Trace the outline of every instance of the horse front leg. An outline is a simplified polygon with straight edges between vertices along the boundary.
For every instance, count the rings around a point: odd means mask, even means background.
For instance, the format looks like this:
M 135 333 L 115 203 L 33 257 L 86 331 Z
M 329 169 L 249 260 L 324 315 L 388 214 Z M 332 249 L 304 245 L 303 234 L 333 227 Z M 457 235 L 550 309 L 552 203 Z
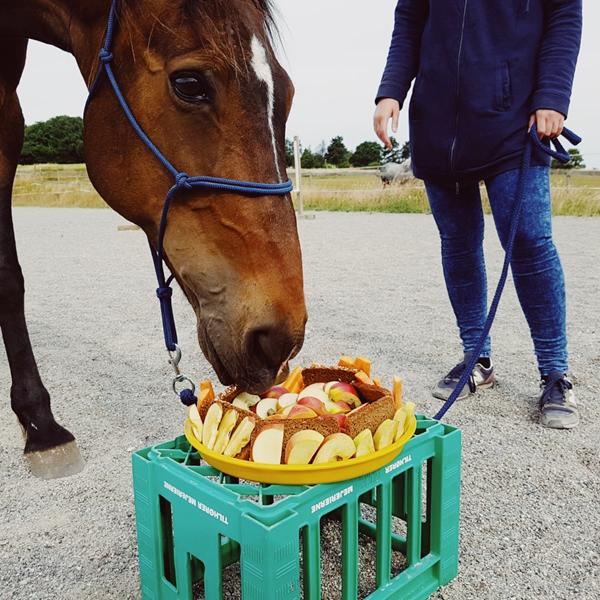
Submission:
M 49 395 L 42 382 L 32 350 L 24 314 L 24 280 L 17 256 L 11 208 L 12 187 L 23 139 L 23 118 L 17 95 L 16 89 L 25 60 L 26 40 L 5 40 L 0 41 L 0 148 L 0 325 L 8 359 L 12 380 L 11 393 L 11 405 L 23 429 L 25 436 L 25 455 L 34 474 L 44 478 L 51 478 L 69 475 L 81 471 L 83 463 L 72 434 L 56 422 L 52 414 Z

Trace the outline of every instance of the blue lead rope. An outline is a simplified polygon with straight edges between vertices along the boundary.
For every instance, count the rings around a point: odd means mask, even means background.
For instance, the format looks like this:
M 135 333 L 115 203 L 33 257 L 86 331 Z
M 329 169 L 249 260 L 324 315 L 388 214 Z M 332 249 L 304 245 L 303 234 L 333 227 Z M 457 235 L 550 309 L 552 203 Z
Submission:
M 552 140 L 555 149 L 553 150 L 549 142 L 540 140 L 534 123 L 530 133 L 530 141 L 526 145 L 523 156 L 519 179 L 515 195 L 508 242 L 507 243 L 504 262 L 501 274 L 482 333 L 475 348 L 472 352 L 460 379 L 457 385 L 442 407 L 433 419 L 440 420 L 452 406 L 468 381 L 477 362 L 495 318 L 499 304 L 508 276 L 509 269 L 512 258 L 515 240 L 525 195 L 526 178 L 531 164 L 532 151 L 534 147 L 565 164 L 569 162 L 571 158 L 569 154 L 557 139 Z M 573 145 L 577 145 L 581 142 L 581 138 L 573 132 L 565 128 L 561 134 Z
M 172 187 L 167 192 L 161 216 L 156 249 L 149 243 L 158 284 L 156 292 L 160 305 L 165 345 L 171 357 L 170 362 L 175 370 L 176 375 L 173 385 L 174 390 L 185 404 L 189 405 L 195 403 L 194 384 L 179 373 L 178 364 L 181 354 L 177 342 L 177 335 L 172 306 L 172 290 L 171 286 L 174 276 L 166 277 L 164 269 L 164 241 L 171 204 L 177 193 L 183 190 L 202 189 L 216 190 L 252 196 L 276 196 L 290 194 L 294 189 L 291 181 L 272 183 L 263 183 L 208 176 L 190 176 L 174 167 L 153 142 L 140 125 L 133 114 L 116 79 L 112 66 L 114 58 L 112 48 L 118 0 L 113 0 L 109 13 L 104 42 L 99 54 L 100 65 L 90 89 L 86 104 L 87 108 L 96 91 L 103 74 L 105 74 L 126 117 L 135 132 L 146 146 L 172 176 L 174 180 Z M 177 392 L 176 385 L 185 382 L 193 388 Z

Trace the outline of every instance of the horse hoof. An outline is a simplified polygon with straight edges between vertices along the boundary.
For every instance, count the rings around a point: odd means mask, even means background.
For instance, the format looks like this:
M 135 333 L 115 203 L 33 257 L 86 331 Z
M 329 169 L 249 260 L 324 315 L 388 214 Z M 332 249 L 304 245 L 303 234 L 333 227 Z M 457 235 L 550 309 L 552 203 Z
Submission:
M 28 452 L 24 455 L 29 465 L 32 474 L 37 477 L 43 479 L 55 479 L 74 475 L 82 471 L 85 465 L 78 447 L 75 441 L 71 441 L 64 444 L 44 450 Z

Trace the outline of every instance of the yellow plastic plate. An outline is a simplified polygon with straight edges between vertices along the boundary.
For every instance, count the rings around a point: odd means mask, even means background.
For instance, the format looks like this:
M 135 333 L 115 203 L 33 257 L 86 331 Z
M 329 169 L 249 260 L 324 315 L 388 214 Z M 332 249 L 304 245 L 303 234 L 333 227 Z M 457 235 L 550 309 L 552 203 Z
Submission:
M 372 472 L 386 465 L 399 455 L 403 447 L 412 437 L 416 429 L 416 418 L 412 416 L 406 421 L 403 435 L 397 442 L 381 450 L 362 457 L 316 465 L 275 465 L 258 463 L 224 456 L 208 449 L 194 436 L 190 421 L 186 420 L 184 429 L 187 440 L 200 454 L 207 463 L 224 473 L 238 478 L 262 483 L 296 485 L 329 483 L 352 479 Z

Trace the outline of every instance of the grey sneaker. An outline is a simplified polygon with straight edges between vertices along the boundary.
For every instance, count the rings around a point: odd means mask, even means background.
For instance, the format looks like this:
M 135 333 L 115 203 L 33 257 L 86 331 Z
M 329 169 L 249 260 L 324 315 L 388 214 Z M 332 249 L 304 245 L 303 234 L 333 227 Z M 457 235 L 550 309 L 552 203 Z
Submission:
M 539 400 L 540 414 L 540 422 L 544 427 L 558 429 L 570 429 L 576 427 L 579 423 L 579 416 L 572 383 L 563 372 L 554 371 L 541 380 L 540 386 L 541 392 Z
M 493 366 L 490 361 L 490 367 L 488 368 L 478 362 L 475 366 L 473 371 L 466 384 L 461 391 L 456 400 L 464 400 L 479 389 L 485 389 L 493 387 L 496 382 Z M 465 354 L 463 361 L 455 366 L 445 377 L 436 384 L 432 391 L 433 397 L 446 401 L 449 397 L 457 385 L 465 369 L 469 358 L 469 354 Z

